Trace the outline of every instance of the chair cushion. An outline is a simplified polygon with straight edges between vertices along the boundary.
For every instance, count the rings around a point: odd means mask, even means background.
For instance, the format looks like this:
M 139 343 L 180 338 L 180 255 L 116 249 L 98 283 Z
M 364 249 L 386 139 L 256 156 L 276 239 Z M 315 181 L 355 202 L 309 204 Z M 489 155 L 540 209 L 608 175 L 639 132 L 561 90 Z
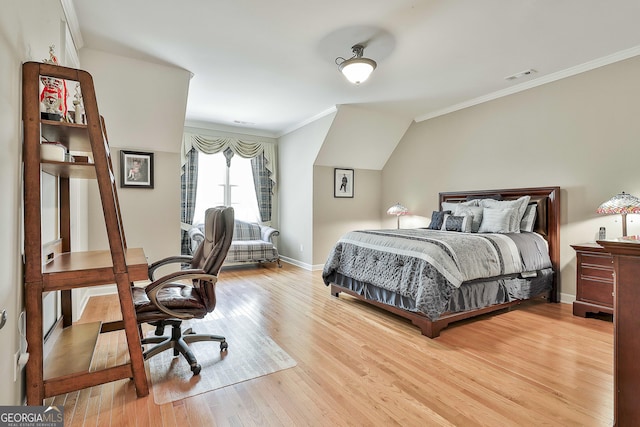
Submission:
M 258 239 L 256 240 L 233 240 L 227 255 L 226 262 L 260 261 L 273 261 L 279 258 L 278 252 L 272 243 Z
M 159 291 L 157 295 L 158 302 L 168 308 L 187 310 L 191 313 L 195 314 L 201 310 L 206 314 L 206 308 L 200 296 L 199 290 L 190 286 L 178 283 L 172 283 Z M 134 306 L 137 313 L 152 312 L 159 310 L 151 302 L 148 297 L 144 288 L 138 287 L 133 287 L 132 290 Z
M 236 220 L 234 224 L 234 229 L 233 240 L 236 241 L 261 240 L 261 233 L 260 226 L 256 223 L 250 223 L 242 221 Z

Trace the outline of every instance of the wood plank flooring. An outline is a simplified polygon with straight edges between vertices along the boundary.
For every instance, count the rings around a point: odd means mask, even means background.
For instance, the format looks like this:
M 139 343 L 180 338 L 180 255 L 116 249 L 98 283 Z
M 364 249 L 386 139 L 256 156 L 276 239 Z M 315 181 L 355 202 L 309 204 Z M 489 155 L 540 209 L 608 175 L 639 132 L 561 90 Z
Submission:
M 222 269 L 217 287 L 218 305 L 212 317 L 244 314 L 261 326 L 275 342 L 297 361 L 296 367 L 172 403 L 156 406 L 152 396 L 137 398 L 132 381 L 123 380 L 48 399 L 47 404 L 64 405 L 66 426 L 356 426 L 611 426 L 613 416 L 613 327 L 611 321 L 573 317 L 570 305 L 538 302 L 453 325 L 443 331 L 440 337 L 432 340 L 425 337 L 408 321 L 346 296 L 335 299 L 322 282 L 320 272 L 310 272 L 284 263 L 283 269 L 272 266 Z M 127 343 L 122 331 L 100 335 L 94 367 L 120 363 Z M 119 312 L 116 295 L 92 298 L 80 321 L 111 320 Z

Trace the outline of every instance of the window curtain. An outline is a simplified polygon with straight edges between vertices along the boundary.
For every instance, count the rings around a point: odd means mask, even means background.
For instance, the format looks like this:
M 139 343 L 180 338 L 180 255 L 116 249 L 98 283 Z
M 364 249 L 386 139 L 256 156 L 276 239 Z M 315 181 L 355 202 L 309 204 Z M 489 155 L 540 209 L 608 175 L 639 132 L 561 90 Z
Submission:
M 186 155 L 186 162 L 182 163 L 181 174 L 181 254 L 186 255 L 191 254 L 191 243 L 188 235 L 188 231 L 193 221 L 195 206 L 197 186 L 198 168 L 198 153 L 196 149 L 190 149 Z
M 254 141 L 228 137 L 215 137 L 205 136 L 189 133 L 184 133 L 181 156 L 182 165 L 186 164 L 189 152 L 196 150 L 208 154 L 215 154 L 219 152 L 229 150 L 241 157 L 251 159 L 258 205 L 262 222 L 271 222 L 272 200 L 273 192 L 277 182 L 276 157 L 276 147 L 274 143 Z
M 251 159 L 251 163 L 252 167 L 254 184 L 261 220 L 263 222 L 271 222 L 272 206 L 273 182 L 270 177 L 270 172 L 266 165 L 265 155 L 260 155 Z

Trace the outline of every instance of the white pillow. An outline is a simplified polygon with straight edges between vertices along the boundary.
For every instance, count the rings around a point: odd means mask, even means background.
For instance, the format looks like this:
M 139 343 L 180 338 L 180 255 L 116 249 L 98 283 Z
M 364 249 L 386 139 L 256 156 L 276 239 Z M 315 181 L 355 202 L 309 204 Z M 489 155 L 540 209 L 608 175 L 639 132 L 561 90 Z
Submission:
M 513 208 L 484 208 L 482 220 L 478 233 L 507 233 L 512 232 L 512 225 L 515 218 L 518 214 L 517 209 Z
M 469 200 L 471 201 L 461 202 L 442 202 L 441 210 L 445 211 L 446 210 L 450 210 L 454 213 L 458 206 L 479 206 L 478 201 L 479 200 Z
M 457 216 L 472 216 L 471 232 L 477 233 L 481 224 L 483 215 L 483 208 L 479 206 L 471 206 L 467 205 L 457 204 L 457 205 L 453 214 Z
M 520 231 L 520 223 L 523 217 L 530 199 L 530 196 L 526 195 L 515 200 L 501 201 L 490 199 L 484 199 L 480 200 L 480 205 L 484 208 L 492 208 L 496 209 L 515 208 L 517 213 L 509 227 L 510 232 L 519 233 Z

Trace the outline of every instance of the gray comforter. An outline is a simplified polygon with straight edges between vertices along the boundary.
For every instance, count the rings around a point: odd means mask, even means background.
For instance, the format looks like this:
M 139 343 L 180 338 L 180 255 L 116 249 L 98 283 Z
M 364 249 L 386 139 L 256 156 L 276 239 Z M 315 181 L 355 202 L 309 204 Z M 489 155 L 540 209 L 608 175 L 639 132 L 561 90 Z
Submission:
M 421 229 L 404 229 L 400 230 L 373 230 L 349 232 L 342 237 L 333 248 L 324 267 L 323 276 L 325 284 L 329 284 L 335 272 L 397 293 L 415 300 L 417 308 L 432 319 L 437 319 L 445 308 L 453 291 L 464 282 L 500 276 L 516 276 L 522 273 L 534 272 L 551 266 L 547 243 L 541 236 L 535 233 L 490 234 L 464 233 Z

